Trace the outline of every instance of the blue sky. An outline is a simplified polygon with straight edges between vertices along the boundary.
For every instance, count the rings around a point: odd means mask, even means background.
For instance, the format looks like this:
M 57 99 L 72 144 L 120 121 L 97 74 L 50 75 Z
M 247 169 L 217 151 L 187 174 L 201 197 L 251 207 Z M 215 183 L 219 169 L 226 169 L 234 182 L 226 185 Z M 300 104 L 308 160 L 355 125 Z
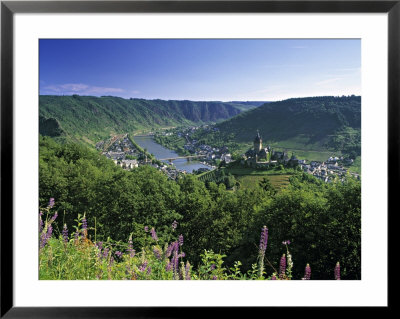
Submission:
M 215 100 L 222 101 L 243 100 L 274 101 L 294 97 L 330 95 L 361 95 L 361 41 L 356 39 L 311 39 L 275 40 L 261 39 L 257 40 L 241 39 L 230 40 L 220 39 L 213 40 L 165 39 L 122 40 L 110 39 L 89 40 L 43 39 L 39 41 L 39 60 L 40 94 L 63 95 L 77 94 L 98 96 L 108 95 L 132 98 L 179 100 Z

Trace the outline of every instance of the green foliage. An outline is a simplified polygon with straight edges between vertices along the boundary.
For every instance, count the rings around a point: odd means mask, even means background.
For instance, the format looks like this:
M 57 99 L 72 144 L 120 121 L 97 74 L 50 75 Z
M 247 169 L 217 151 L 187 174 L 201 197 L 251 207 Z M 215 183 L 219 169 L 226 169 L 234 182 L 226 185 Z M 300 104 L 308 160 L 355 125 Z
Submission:
M 55 233 L 59 234 L 64 224 L 81 226 L 80 216 L 76 222 L 77 215 L 85 216 L 89 225 L 87 236 L 88 241 L 102 241 L 115 249 L 122 249 L 131 234 L 134 247 L 145 250 L 137 256 L 150 256 L 154 244 L 165 250 L 164 245 L 174 240 L 178 234 L 183 234 L 186 257 L 194 268 L 204 263 L 204 250 L 224 255 L 224 267 L 229 275 L 229 269 L 237 267 L 236 261 L 241 260 L 241 270 L 246 278 L 253 278 L 253 265 L 258 255 L 259 231 L 264 224 L 270 228 L 268 243 L 268 258 L 275 269 L 282 253 L 282 241 L 290 239 L 294 265 L 292 271 L 293 278 L 302 278 L 306 263 L 311 264 L 314 279 L 330 279 L 333 268 L 338 260 L 342 266 L 342 278 L 347 279 L 361 279 L 361 189 L 360 182 L 349 177 L 345 182 L 324 183 L 308 174 L 295 174 L 290 177 L 290 185 L 274 194 L 268 182 L 255 181 L 255 188 L 240 188 L 233 191 L 227 190 L 223 182 L 218 184 L 210 180 L 206 183 L 202 181 L 202 176 L 186 175 L 176 181 L 170 180 L 161 172 L 149 166 L 141 166 L 130 171 L 125 171 L 103 156 L 83 146 L 74 144 L 57 144 L 49 137 L 40 137 L 39 178 L 39 201 L 41 211 L 46 211 L 49 198 L 55 198 L 55 204 L 52 210 L 60 212 L 60 217 L 53 224 Z M 62 245 L 50 242 L 42 263 L 43 267 L 59 260 L 57 267 L 66 262 L 69 266 L 78 260 L 61 254 Z M 93 258 L 84 259 L 82 269 L 77 271 L 80 278 L 92 278 L 99 273 L 85 272 L 85 268 L 97 263 Z M 143 230 L 145 226 L 156 229 L 158 238 L 156 243 Z M 219 172 L 221 180 L 235 174 L 231 168 L 224 168 Z M 154 269 L 159 269 L 158 278 L 166 276 L 160 269 L 166 264 L 153 264 Z M 108 277 L 106 264 L 102 264 L 103 279 Z M 171 225 L 175 219 L 179 224 L 175 231 Z M 76 250 L 75 258 L 79 258 L 80 250 Z M 112 278 L 122 278 L 122 272 Z M 140 267 L 141 263 L 137 262 L 131 266 Z M 217 261 L 217 256 L 207 259 Z M 54 276 L 47 272 L 46 278 Z M 213 171 L 206 174 L 217 174 Z
M 265 190 L 265 191 L 271 195 L 275 195 L 277 192 L 276 188 L 273 186 L 269 178 L 265 177 L 259 183 L 260 187 Z
M 345 153 L 354 152 L 359 155 L 360 149 L 361 105 L 361 98 L 357 96 L 345 96 L 339 97 L 326 96 L 322 97 L 297 98 L 268 103 L 235 116 L 216 125 L 217 131 L 211 130 L 199 130 L 192 136 L 202 143 L 214 146 L 228 146 L 231 152 L 239 150 L 243 152 L 248 148 L 253 140 L 257 128 L 263 138 L 263 145 L 269 144 L 275 148 L 283 148 L 301 150 L 314 150 L 323 151 L 329 149 L 342 151 Z
M 155 130 L 154 128 L 215 121 L 228 118 L 238 114 L 245 108 L 241 108 L 239 104 L 219 102 L 170 101 L 158 100 L 130 99 L 109 96 L 99 97 L 74 95 L 70 96 L 51 96 L 41 95 L 39 98 L 40 134 L 54 137 L 63 134 L 69 139 L 76 140 L 90 144 L 108 138 L 110 134 L 132 132 L 147 129 Z

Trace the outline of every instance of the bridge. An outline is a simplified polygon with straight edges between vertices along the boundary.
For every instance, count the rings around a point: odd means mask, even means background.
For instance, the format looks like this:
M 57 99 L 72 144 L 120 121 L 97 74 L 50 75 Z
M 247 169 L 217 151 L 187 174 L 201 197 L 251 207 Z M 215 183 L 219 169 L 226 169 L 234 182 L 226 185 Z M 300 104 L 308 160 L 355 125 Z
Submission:
M 163 161 L 167 161 L 172 162 L 173 160 L 180 159 L 185 159 L 189 160 L 193 158 L 198 158 L 207 157 L 207 155 L 195 155 L 191 156 L 184 156 L 169 158 L 158 159 L 158 160 Z

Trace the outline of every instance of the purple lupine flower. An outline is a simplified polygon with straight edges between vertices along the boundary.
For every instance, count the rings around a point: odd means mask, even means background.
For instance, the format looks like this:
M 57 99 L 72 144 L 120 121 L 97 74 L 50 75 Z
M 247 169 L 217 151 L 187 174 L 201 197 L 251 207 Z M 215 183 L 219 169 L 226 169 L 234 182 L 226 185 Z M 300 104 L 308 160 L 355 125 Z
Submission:
M 148 226 L 145 226 L 144 228 L 145 232 L 148 232 Z
M 335 280 L 339 280 L 341 279 L 340 276 L 340 266 L 339 262 L 337 262 L 334 270 Z
M 184 252 L 181 252 L 178 256 L 178 258 L 184 258 L 186 256 Z
M 39 215 L 39 233 L 41 233 L 43 229 L 43 225 L 44 225 L 42 218 L 43 212 L 40 212 Z
M 172 264 L 168 259 L 168 262 L 165 268 L 167 272 L 171 270 L 172 266 Z
M 82 230 L 86 230 L 87 228 L 87 222 L 86 217 L 83 217 L 82 222 Z
M 116 251 L 115 254 L 117 257 L 121 258 L 123 254 L 122 252 L 118 251 Z
M 82 220 L 82 235 L 85 239 L 87 236 L 87 221 L 85 215 Z
M 158 260 L 161 260 L 162 259 L 161 254 L 161 252 L 159 248 L 154 246 L 153 248 L 153 252 L 155 256 Z
M 185 280 L 191 280 L 190 271 L 190 265 L 188 261 L 187 262 L 185 268 Z
M 52 217 L 50 220 L 50 223 L 54 222 L 55 220 L 58 216 L 58 212 L 56 212 Z
M 166 251 L 166 253 L 165 253 L 167 258 L 171 256 L 171 254 L 174 250 L 175 246 L 175 243 L 178 243 L 176 242 L 171 243 L 167 248 Z
M 280 260 L 279 275 L 281 279 L 285 274 L 286 270 L 286 258 L 285 254 L 283 254 Z
M 63 229 L 62 233 L 63 239 L 66 244 L 68 241 L 68 231 L 67 226 L 65 223 Z
M 102 257 L 105 258 L 107 258 L 109 252 L 109 248 L 105 248 L 103 251 Z
M 217 280 L 217 276 L 214 275 L 212 278 L 212 280 Z
M 305 280 L 310 280 L 311 274 L 311 269 L 308 263 L 305 268 L 305 271 L 304 278 L 301 279 Z
M 150 275 L 152 270 L 150 265 L 147 269 L 147 275 Z
M 51 225 L 49 225 L 47 231 L 47 239 L 48 239 L 52 236 L 52 232 L 53 228 Z
M 139 266 L 139 271 L 143 272 L 146 268 L 147 266 L 147 261 L 144 261 L 140 267 Z
M 172 224 L 172 228 L 174 231 L 177 227 L 178 223 L 175 219 L 174 222 Z
M 277 280 L 277 277 L 274 275 L 276 274 L 272 275 L 271 280 Z
M 151 232 L 151 237 L 152 235 L 153 240 L 158 241 L 158 238 L 154 228 L 152 228 L 150 232 Z
M 259 248 L 261 256 L 262 255 L 264 255 L 267 247 L 268 237 L 268 228 L 265 226 L 264 225 L 261 232 Z
M 132 235 L 130 235 L 128 243 L 128 248 L 127 250 L 129 253 L 130 258 L 133 258 L 135 255 L 135 250 L 133 248 Z
M 173 244 L 173 250 L 172 255 L 173 253 L 172 262 L 172 266 L 174 279 L 177 280 L 179 275 L 179 254 L 178 256 L 179 245 L 177 241 L 176 240 Z
M 51 225 L 48 225 L 47 230 L 47 232 L 43 233 L 40 240 L 40 248 L 46 247 L 45 246 L 52 235 L 52 231 L 53 229 Z
M 183 235 L 181 235 L 183 234 L 179 235 L 178 242 L 180 247 L 181 246 L 183 245 Z
M 39 243 L 41 249 L 42 248 L 46 245 L 47 241 L 47 232 L 42 232 L 41 237 L 40 235 L 40 239 Z
M 54 206 L 55 202 L 54 198 L 50 198 L 49 202 L 48 203 L 48 208 L 52 208 Z

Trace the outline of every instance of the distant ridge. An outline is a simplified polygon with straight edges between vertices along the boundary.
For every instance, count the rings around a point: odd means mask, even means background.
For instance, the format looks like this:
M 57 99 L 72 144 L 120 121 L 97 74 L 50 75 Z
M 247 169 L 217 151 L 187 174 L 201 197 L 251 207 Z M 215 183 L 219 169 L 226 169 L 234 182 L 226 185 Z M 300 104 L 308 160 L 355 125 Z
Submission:
M 132 132 L 137 130 L 188 124 L 189 125 L 211 122 L 215 122 L 230 118 L 248 109 L 250 105 L 230 102 L 161 100 L 130 99 L 108 96 L 99 97 L 74 95 L 70 96 L 39 95 L 39 115 L 40 133 L 47 136 L 70 138 L 93 143 L 113 133 L 119 133 Z
M 333 149 L 348 152 L 354 152 L 359 156 L 361 145 L 361 96 L 341 96 L 340 97 L 328 96 L 301 98 L 294 98 L 276 102 L 267 103 L 217 124 L 220 135 L 217 139 L 241 143 L 251 143 L 258 129 L 263 139 L 263 143 L 277 144 L 291 148 L 312 149 L 316 150 L 327 149 Z M 205 132 L 203 137 L 207 140 L 207 135 L 212 133 Z

